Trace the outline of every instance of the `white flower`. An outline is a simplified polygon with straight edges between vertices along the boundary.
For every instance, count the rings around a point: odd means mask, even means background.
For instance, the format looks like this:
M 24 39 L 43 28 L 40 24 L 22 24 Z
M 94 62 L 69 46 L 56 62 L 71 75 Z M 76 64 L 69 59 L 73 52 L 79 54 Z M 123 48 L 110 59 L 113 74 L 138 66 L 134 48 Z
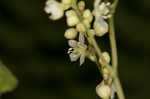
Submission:
M 93 13 L 95 17 L 94 27 L 95 31 L 95 34 L 98 36 L 102 36 L 106 34 L 108 32 L 109 28 L 108 23 L 104 20 L 107 19 L 112 15 L 109 15 L 109 11 L 110 13 L 109 9 L 110 3 L 106 3 L 102 2 L 101 4 L 101 0 L 96 0 L 94 7 L 94 12 Z
M 62 4 L 54 0 L 48 0 L 46 3 L 45 9 L 44 9 L 46 13 L 51 14 L 49 17 L 50 19 L 55 20 L 60 19 L 64 14 L 64 9 Z
M 94 13 L 95 17 L 100 17 L 100 16 L 105 19 L 108 19 L 110 17 L 110 13 L 109 15 L 110 11 L 110 6 L 111 8 L 110 3 L 111 2 L 105 3 L 106 2 L 101 2 L 101 0 L 96 0 L 95 2 L 94 9 Z
M 82 65 L 83 64 L 85 60 L 85 56 L 87 47 L 88 46 L 84 44 L 84 36 L 81 32 L 79 35 L 79 42 L 78 42 L 75 40 L 69 40 L 68 43 L 71 48 L 69 48 L 68 53 L 71 55 L 69 55 L 72 62 L 77 61 L 80 57 L 80 65 Z

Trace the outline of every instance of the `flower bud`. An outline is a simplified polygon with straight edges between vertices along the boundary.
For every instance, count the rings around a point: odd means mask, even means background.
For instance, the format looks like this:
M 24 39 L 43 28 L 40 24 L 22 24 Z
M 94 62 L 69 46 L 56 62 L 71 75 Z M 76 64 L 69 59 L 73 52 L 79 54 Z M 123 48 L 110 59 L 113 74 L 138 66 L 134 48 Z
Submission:
M 85 6 L 85 2 L 83 1 L 79 1 L 78 6 L 79 10 L 82 11 L 84 10 Z
M 92 29 L 90 29 L 89 32 L 90 34 L 88 35 L 94 36 L 95 35 L 95 31 Z
M 61 18 L 64 14 L 64 10 L 62 4 L 54 0 L 48 0 L 46 3 L 45 9 L 44 9 L 46 13 L 51 14 L 49 18 L 53 20 L 56 20 Z
M 96 35 L 101 37 L 101 36 L 105 35 L 108 31 L 108 24 L 106 23 L 107 22 L 102 19 L 99 19 L 94 22 L 94 27 L 95 33 Z
M 110 97 L 111 91 L 110 87 L 109 86 L 104 84 L 104 82 L 100 83 L 96 88 L 96 91 L 97 95 L 103 99 L 106 99 Z
M 88 19 L 84 19 L 83 22 L 84 25 L 88 28 L 90 28 L 90 23 Z
M 66 5 L 70 5 L 72 2 L 72 0 L 62 0 L 62 3 Z
M 65 38 L 68 39 L 73 39 L 77 36 L 77 32 L 76 29 L 72 28 L 68 29 L 67 29 L 64 35 Z
M 76 25 L 76 28 L 78 31 L 83 33 L 86 32 L 86 28 L 85 28 L 84 24 L 80 23 Z
M 68 27 L 69 26 L 74 26 L 79 23 L 79 19 L 76 14 L 75 11 L 71 10 L 70 10 L 66 12 L 67 20 Z
M 93 18 L 93 16 L 90 10 L 88 9 L 86 9 L 83 13 L 83 18 L 88 19 L 89 22 L 91 22 Z
M 111 60 L 108 52 L 103 52 L 102 55 L 104 59 L 105 62 L 110 63 L 110 59 Z M 103 64 L 104 63 L 101 57 L 99 60 L 99 62 Z

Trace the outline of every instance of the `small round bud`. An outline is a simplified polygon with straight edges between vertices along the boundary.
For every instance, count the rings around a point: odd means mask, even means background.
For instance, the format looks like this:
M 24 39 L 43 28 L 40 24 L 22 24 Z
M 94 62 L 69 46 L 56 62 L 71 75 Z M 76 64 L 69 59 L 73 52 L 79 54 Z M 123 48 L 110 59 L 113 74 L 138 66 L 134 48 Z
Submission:
M 102 82 L 101 84 L 96 87 L 96 91 L 97 95 L 103 99 L 106 99 L 110 97 L 111 91 L 110 87 L 107 85 L 106 85 Z
M 76 29 L 72 28 L 68 29 L 67 29 L 64 35 L 65 38 L 68 39 L 73 39 L 77 36 L 77 32 Z
M 62 0 L 62 3 L 68 5 L 70 5 L 72 2 L 72 0 Z
M 52 14 L 48 17 L 53 20 L 57 20 L 61 18 L 61 16 L 62 18 L 64 14 L 64 10 L 62 4 L 54 0 L 48 0 L 46 3 L 46 5 L 44 9 L 46 13 L 50 14 Z
M 83 13 L 83 18 L 88 19 L 89 22 L 91 22 L 93 18 L 93 16 L 90 10 L 88 9 L 86 9 Z
M 110 59 L 111 60 L 108 52 L 103 52 L 102 55 L 104 59 L 105 62 L 110 63 Z M 102 59 L 100 57 L 99 62 L 103 64 L 104 63 Z
M 82 11 L 84 10 L 85 6 L 85 2 L 83 1 L 79 1 L 78 6 L 79 10 Z
M 83 33 L 86 32 L 86 28 L 85 28 L 84 24 L 80 23 L 76 25 L 76 28 L 78 31 Z
M 90 23 L 88 19 L 84 19 L 83 22 L 84 25 L 88 28 L 90 28 Z
M 94 27 L 95 33 L 96 35 L 101 37 L 101 36 L 105 35 L 108 31 L 108 24 L 102 19 L 99 20 L 94 22 Z
M 70 11 L 66 11 L 67 21 L 68 26 L 74 26 L 79 23 L 79 19 L 76 14 L 74 10 L 68 10 Z
M 68 26 L 75 26 L 79 21 L 80 20 L 76 17 L 69 17 L 68 19 L 67 17 L 67 22 Z

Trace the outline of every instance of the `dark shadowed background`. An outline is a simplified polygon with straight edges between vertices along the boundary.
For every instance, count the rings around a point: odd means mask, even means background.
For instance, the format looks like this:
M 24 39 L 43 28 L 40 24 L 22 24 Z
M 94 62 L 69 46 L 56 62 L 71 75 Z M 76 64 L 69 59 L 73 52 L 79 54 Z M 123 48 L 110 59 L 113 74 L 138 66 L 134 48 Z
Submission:
M 3 99 L 99 99 L 95 92 L 95 88 L 97 84 L 101 81 L 101 77 L 94 63 L 93 63 L 88 60 L 86 62 L 81 68 L 78 62 L 74 63 L 71 63 L 67 54 L 67 50 L 68 48 L 66 39 L 64 39 L 64 32 L 67 27 L 65 22 L 65 18 L 58 21 L 53 21 L 49 20 L 47 14 L 45 14 L 43 10 L 45 2 L 45 0 L 0 0 L 0 58 L 7 66 L 17 77 L 19 80 L 19 85 L 17 89 L 13 92 L 7 93 L 2 96 Z M 116 33 L 118 47 L 119 63 L 119 70 L 121 81 L 123 85 L 127 99 L 150 99 L 149 91 L 150 87 L 149 85 L 150 81 L 149 77 L 150 73 L 150 0 L 120 0 L 119 6 L 117 10 L 117 14 L 115 19 L 116 23 L 117 35 Z M 108 34 L 102 38 L 96 38 L 102 40 L 102 43 L 99 41 L 104 50 L 107 50 L 109 48 L 108 41 Z M 91 7 L 93 0 L 86 0 L 86 3 Z

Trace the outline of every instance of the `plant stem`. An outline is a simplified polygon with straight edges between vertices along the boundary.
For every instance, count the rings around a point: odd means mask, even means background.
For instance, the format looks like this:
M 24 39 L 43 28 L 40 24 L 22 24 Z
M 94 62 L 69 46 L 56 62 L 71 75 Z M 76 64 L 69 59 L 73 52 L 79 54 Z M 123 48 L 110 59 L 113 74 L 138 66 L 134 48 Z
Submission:
M 109 34 L 110 43 L 112 56 L 112 63 L 113 69 L 115 73 L 114 77 L 113 78 L 114 82 L 117 92 L 118 98 L 121 99 L 125 99 L 124 93 L 119 79 L 118 74 L 118 62 L 117 49 L 115 35 L 114 19 L 114 14 L 116 10 L 116 8 L 118 4 L 118 0 L 114 0 L 113 7 L 111 11 L 112 16 L 109 20 L 109 25 L 110 29 Z
M 116 90 L 117 90 L 117 94 L 119 99 L 125 99 L 125 97 L 121 84 L 118 76 L 116 74 L 113 78 Z
M 113 15 L 109 20 L 109 28 L 110 26 L 109 37 L 110 41 L 111 51 L 112 55 L 111 53 L 112 57 L 112 64 L 113 68 L 117 74 L 118 61 L 117 50 L 115 35 L 114 22 Z
M 111 75 L 114 75 L 114 73 L 111 65 L 108 64 L 104 58 L 102 54 L 102 52 L 96 41 L 94 37 L 89 35 L 90 38 L 92 42 L 92 44 L 94 48 L 93 50 L 95 50 L 95 51 L 99 57 L 100 59 L 101 57 L 104 62 L 105 63 L 101 65 L 105 65 L 108 70 L 109 70 Z

